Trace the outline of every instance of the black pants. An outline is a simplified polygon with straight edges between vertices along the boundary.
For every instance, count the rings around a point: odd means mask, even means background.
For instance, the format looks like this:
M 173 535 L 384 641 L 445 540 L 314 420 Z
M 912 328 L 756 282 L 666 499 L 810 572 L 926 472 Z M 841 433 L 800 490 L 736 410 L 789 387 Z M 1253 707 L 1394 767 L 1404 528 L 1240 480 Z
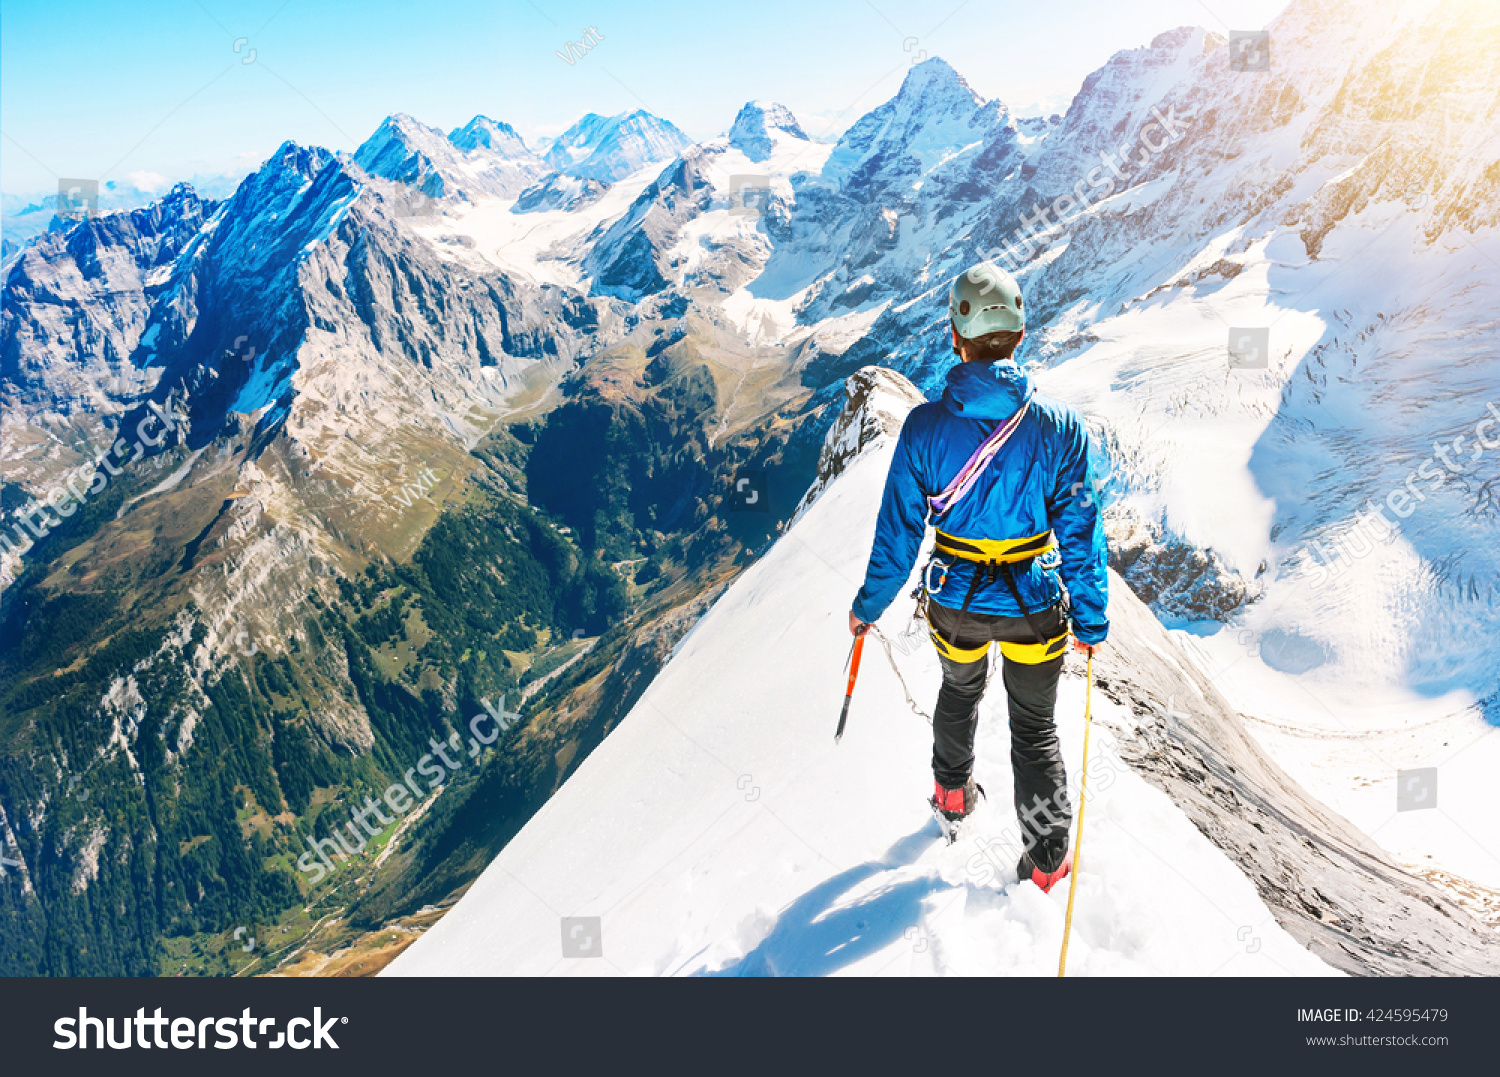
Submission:
M 1007 657 L 1001 647 L 1003 683 L 1008 698 L 1015 806 L 1025 847 L 1043 870 L 1052 870 L 1064 857 L 1072 816 L 1060 746 L 1054 719 L 1058 684 L 1063 664 L 1063 655 L 1035 664 Z M 954 611 L 931 602 L 927 614 L 934 633 L 943 639 L 938 646 L 944 674 L 934 713 L 933 769 L 936 780 L 949 789 L 962 785 L 972 773 L 979 702 L 987 685 L 988 652 L 968 660 L 948 655 L 955 651 L 972 651 L 992 641 L 1013 644 L 1043 644 L 1025 618 Z M 1032 616 L 1050 640 L 1066 633 L 1067 620 L 1060 604 Z

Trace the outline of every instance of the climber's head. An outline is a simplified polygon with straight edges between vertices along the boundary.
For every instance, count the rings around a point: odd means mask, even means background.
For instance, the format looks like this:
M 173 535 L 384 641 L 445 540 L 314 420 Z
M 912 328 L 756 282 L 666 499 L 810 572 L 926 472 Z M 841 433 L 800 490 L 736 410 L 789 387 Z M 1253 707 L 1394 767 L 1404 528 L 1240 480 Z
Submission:
M 981 262 L 956 279 L 951 287 L 949 304 L 954 351 L 965 361 L 989 361 L 1011 358 L 1024 335 L 1025 322 L 1019 285 L 1009 273 L 990 262 Z

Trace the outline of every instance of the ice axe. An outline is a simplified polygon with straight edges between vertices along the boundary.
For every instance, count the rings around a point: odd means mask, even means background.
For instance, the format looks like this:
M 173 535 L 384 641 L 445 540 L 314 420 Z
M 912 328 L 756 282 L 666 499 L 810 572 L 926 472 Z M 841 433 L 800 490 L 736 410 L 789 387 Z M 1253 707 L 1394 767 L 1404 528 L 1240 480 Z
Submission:
M 868 626 L 864 626 L 855 637 L 846 666 L 849 672 L 846 693 L 839 718 L 835 736 L 835 744 L 839 743 L 844 731 L 857 676 L 859 671 L 862 650 Z

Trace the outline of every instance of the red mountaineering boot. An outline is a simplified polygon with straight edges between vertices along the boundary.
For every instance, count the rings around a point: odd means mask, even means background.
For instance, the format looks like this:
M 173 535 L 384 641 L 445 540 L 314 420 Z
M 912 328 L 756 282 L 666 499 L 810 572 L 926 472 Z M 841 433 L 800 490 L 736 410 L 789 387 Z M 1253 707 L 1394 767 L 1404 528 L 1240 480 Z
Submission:
M 1070 874 L 1072 863 L 1072 853 L 1068 851 L 1059 865 L 1050 872 L 1044 871 L 1036 865 L 1029 852 L 1023 852 L 1017 867 L 1018 880 L 1023 882 L 1029 880 L 1033 882 L 1045 893 L 1050 892 L 1051 888 Z
M 961 787 L 949 788 L 935 782 L 935 793 L 928 803 L 943 829 L 947 843 L 951 845 L 957 840 L 959 824 L 976 810 L 979 802 L 984 796 L 984 789 L 970 777 Z

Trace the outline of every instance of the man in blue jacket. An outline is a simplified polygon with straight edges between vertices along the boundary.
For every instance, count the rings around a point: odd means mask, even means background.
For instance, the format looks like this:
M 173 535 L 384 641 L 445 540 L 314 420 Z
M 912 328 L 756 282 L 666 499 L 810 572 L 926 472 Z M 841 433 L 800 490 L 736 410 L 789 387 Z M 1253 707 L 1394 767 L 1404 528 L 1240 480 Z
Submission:
M 1020 289 L 1008 272 L 983 262 L 953 282 L 949 299 L 953 348 L 963 361 L 949 371 L 942 399 L 915 407 L 904 423 L 888 474 L 866 577 L 849 614 L 851 631 L 858 635 L 883 614 L 912 574 L 930 514 L 937 534 L 926 574 L 928 623 L 942 663 L 943 679 L 934 714 L 934 808 L 953 824 L 973 811 L 980 792 L 972 776 L 979 701 L 986 687 L 989 646 L 998 642 L 1009 706 L 1015 805 L 1025 845 L 1017 875 L 1048 890 L 1071 870 L 1067 839 L 1072 815 L 1054 717 L 1057 689 L 1071 626 L 1077 648 L 1090 654 L 1108 635 L 1106 545 L 1099 516 L 1089 432 L 1075 411 L 1062 403 L 1035 395 L 1030 379 L 1013 358 L 1025 328 Z

